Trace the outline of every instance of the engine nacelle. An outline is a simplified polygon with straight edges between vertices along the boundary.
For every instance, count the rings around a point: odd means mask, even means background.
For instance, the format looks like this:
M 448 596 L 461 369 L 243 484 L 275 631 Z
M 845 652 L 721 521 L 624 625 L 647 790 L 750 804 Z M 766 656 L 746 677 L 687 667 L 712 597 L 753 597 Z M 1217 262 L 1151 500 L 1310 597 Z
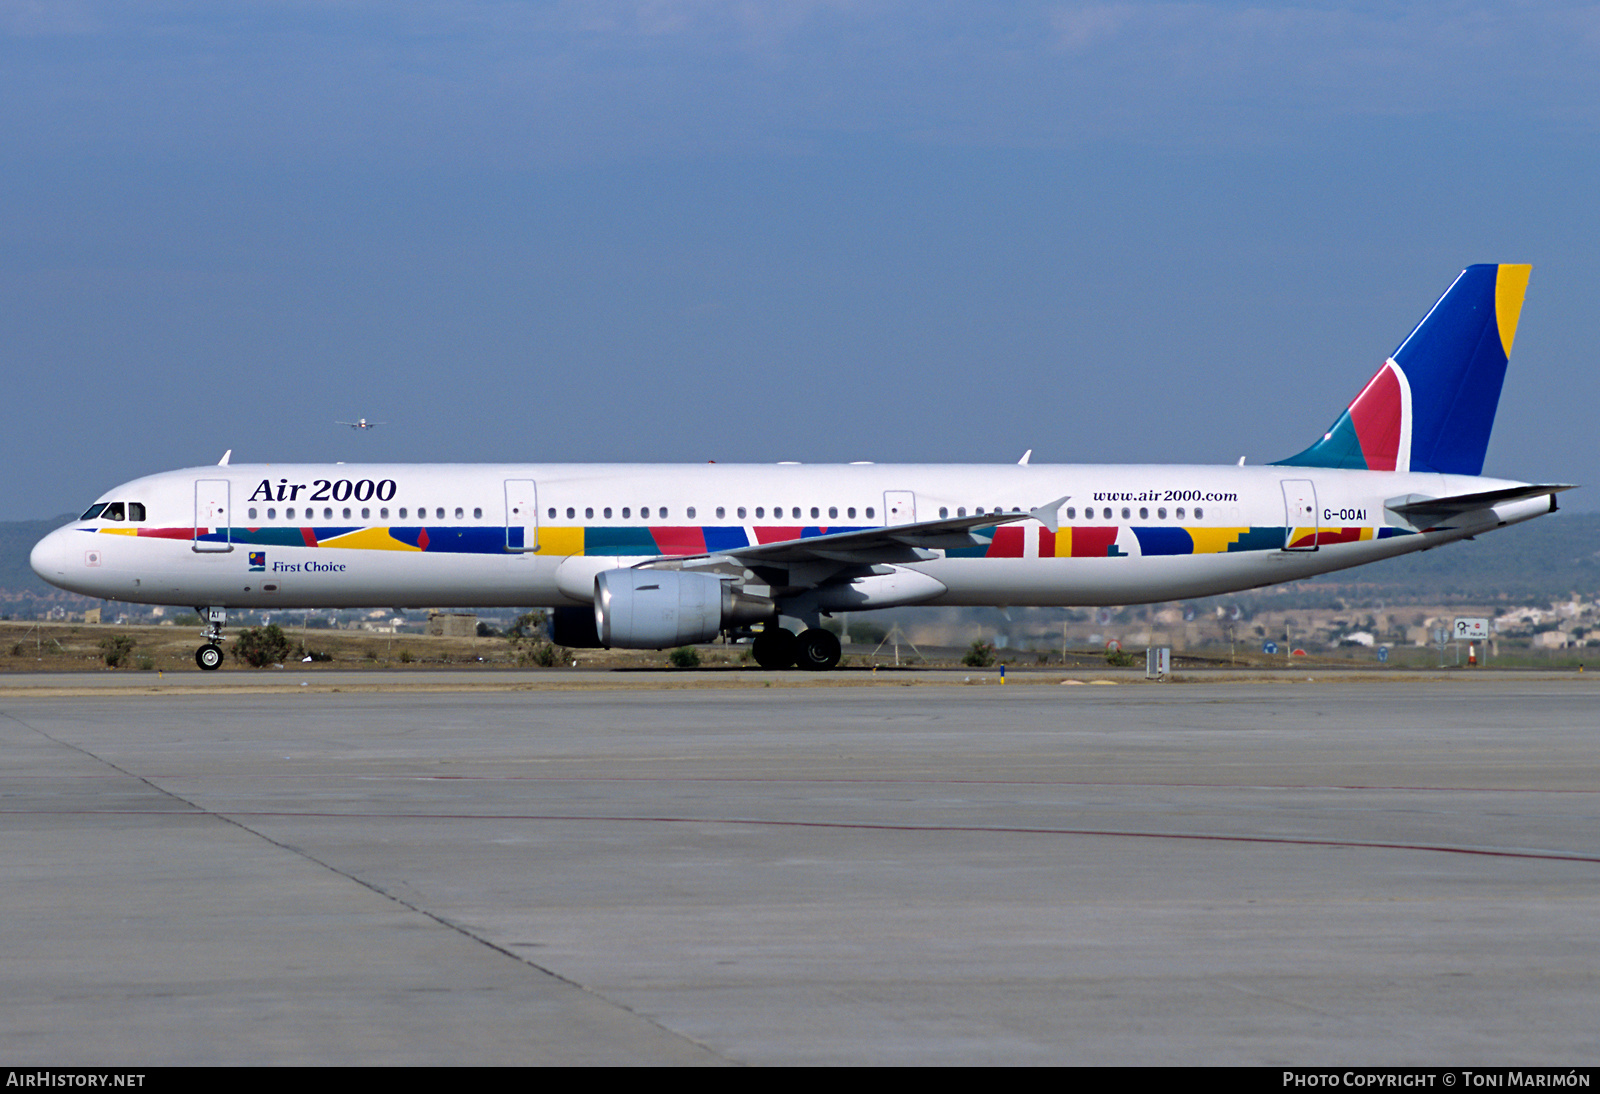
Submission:
M 608 648 L 660 649 L 710 641 L 727 627 L 748 625 L 771 618 L 776 612 L 774 601 L 742 592 L 714 575 L 677 571 L 614 569 L 596 575 L 594 616 L 600 644 Z

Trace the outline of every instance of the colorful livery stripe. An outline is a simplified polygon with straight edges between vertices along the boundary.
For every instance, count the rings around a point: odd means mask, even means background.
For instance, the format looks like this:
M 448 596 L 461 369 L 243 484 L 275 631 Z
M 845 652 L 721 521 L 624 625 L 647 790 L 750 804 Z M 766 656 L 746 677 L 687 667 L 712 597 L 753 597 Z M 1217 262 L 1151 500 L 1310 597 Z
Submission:
M 1381 539 L 1405 533 L 1403 529 L 1362 527 L 1312 529 L 1272 527 L 1064 526 L 1054 533 L 1042 527 L 1015 524 L 975 531 L 980 544 L 945 551 L 950 558 L 1089 558 L 1213 554 L 1282 549 L 1286 542 L 1293 548 Z M 232 543 L 244 547 L 311 547 L 325 549 L 499 555 L 507 553 L 507 530 L 502 526 L 427 527 L 334 527 L 198 529 L 188 528 L 114 528 L 84 529 L 108 534 Z M 778 543 L 854 529 L 783 526 L 670 526 L 600 527 L 560 526 L 539 528 L 537 554 L 549 556 L 679 557 L 735 550 L 757 543 Z

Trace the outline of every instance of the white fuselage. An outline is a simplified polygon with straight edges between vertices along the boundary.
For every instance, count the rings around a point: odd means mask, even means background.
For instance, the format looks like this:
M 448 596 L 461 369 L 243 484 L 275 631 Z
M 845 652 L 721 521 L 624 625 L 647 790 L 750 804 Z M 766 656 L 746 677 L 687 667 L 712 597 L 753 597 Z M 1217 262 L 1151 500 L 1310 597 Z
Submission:
M 136 479 L 102 495 L 103 510 L 50 534 L 32 552 L 33 569 L 59 587 L 102 598 L 142 603 L 243 608 L 290 607 L 580 605 L 592 603 L 596 573 L 668 558 L 710 555 L 748 545 L 1001 510 L 1026 512 L 1061 497 L 1058 532 L 1033 519 L 981 531 L 971 545 L 896 566 L 909 580 L 884 585 L 868 608 L 905 603 L 956 605 L 1112 605 L 1202 596 L 1290 580 L 1430 547 L 1549 512 L 1553 501 L 1544 495 L 1463 514 L 1436 528 L 1417 529 L 1384 506 L 1406 496 L 1446 497 L 1520 486 L 1500 479 L 1296 467 L 967 465 L 390 465 L 246 465 L 191 468 Z M 776 583 L 797 589 L 817 582 L 798 569 Z

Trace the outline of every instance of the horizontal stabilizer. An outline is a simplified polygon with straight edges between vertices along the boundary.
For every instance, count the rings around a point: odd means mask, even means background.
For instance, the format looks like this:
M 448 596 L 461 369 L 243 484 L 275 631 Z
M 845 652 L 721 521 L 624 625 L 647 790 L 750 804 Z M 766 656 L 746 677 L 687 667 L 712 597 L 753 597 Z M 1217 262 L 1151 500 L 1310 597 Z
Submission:
M 1569 484 L 1535 484 L 1438 498 L 1415 494 L 1389 499 L 1385 504 L 1385 509 L 1418 528 L 1430 527 L 1466 513 L 1487 509 L 1509 502 L 1546 495 L 1552 495 L 1575 487 Z

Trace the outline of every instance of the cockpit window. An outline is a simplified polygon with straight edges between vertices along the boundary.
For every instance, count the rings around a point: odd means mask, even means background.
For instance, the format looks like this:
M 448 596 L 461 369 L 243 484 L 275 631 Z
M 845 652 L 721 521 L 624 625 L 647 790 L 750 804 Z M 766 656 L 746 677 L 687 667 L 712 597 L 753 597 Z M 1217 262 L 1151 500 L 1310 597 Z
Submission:
M 97 503 L 89 508 L 79 519 L 87 521 L 98 518 L 107 507 L 107 503 Z
M 126 518 L 125 505 L 121 502 L 115 502 L 108 505 L 102 515 L 102 518 L 107 520 L 124 521 Z
M 142 522 L 146 520 L 146 511 L 143 503 L 133 502 L 128 504 L 128 519 L 132 522 Z

